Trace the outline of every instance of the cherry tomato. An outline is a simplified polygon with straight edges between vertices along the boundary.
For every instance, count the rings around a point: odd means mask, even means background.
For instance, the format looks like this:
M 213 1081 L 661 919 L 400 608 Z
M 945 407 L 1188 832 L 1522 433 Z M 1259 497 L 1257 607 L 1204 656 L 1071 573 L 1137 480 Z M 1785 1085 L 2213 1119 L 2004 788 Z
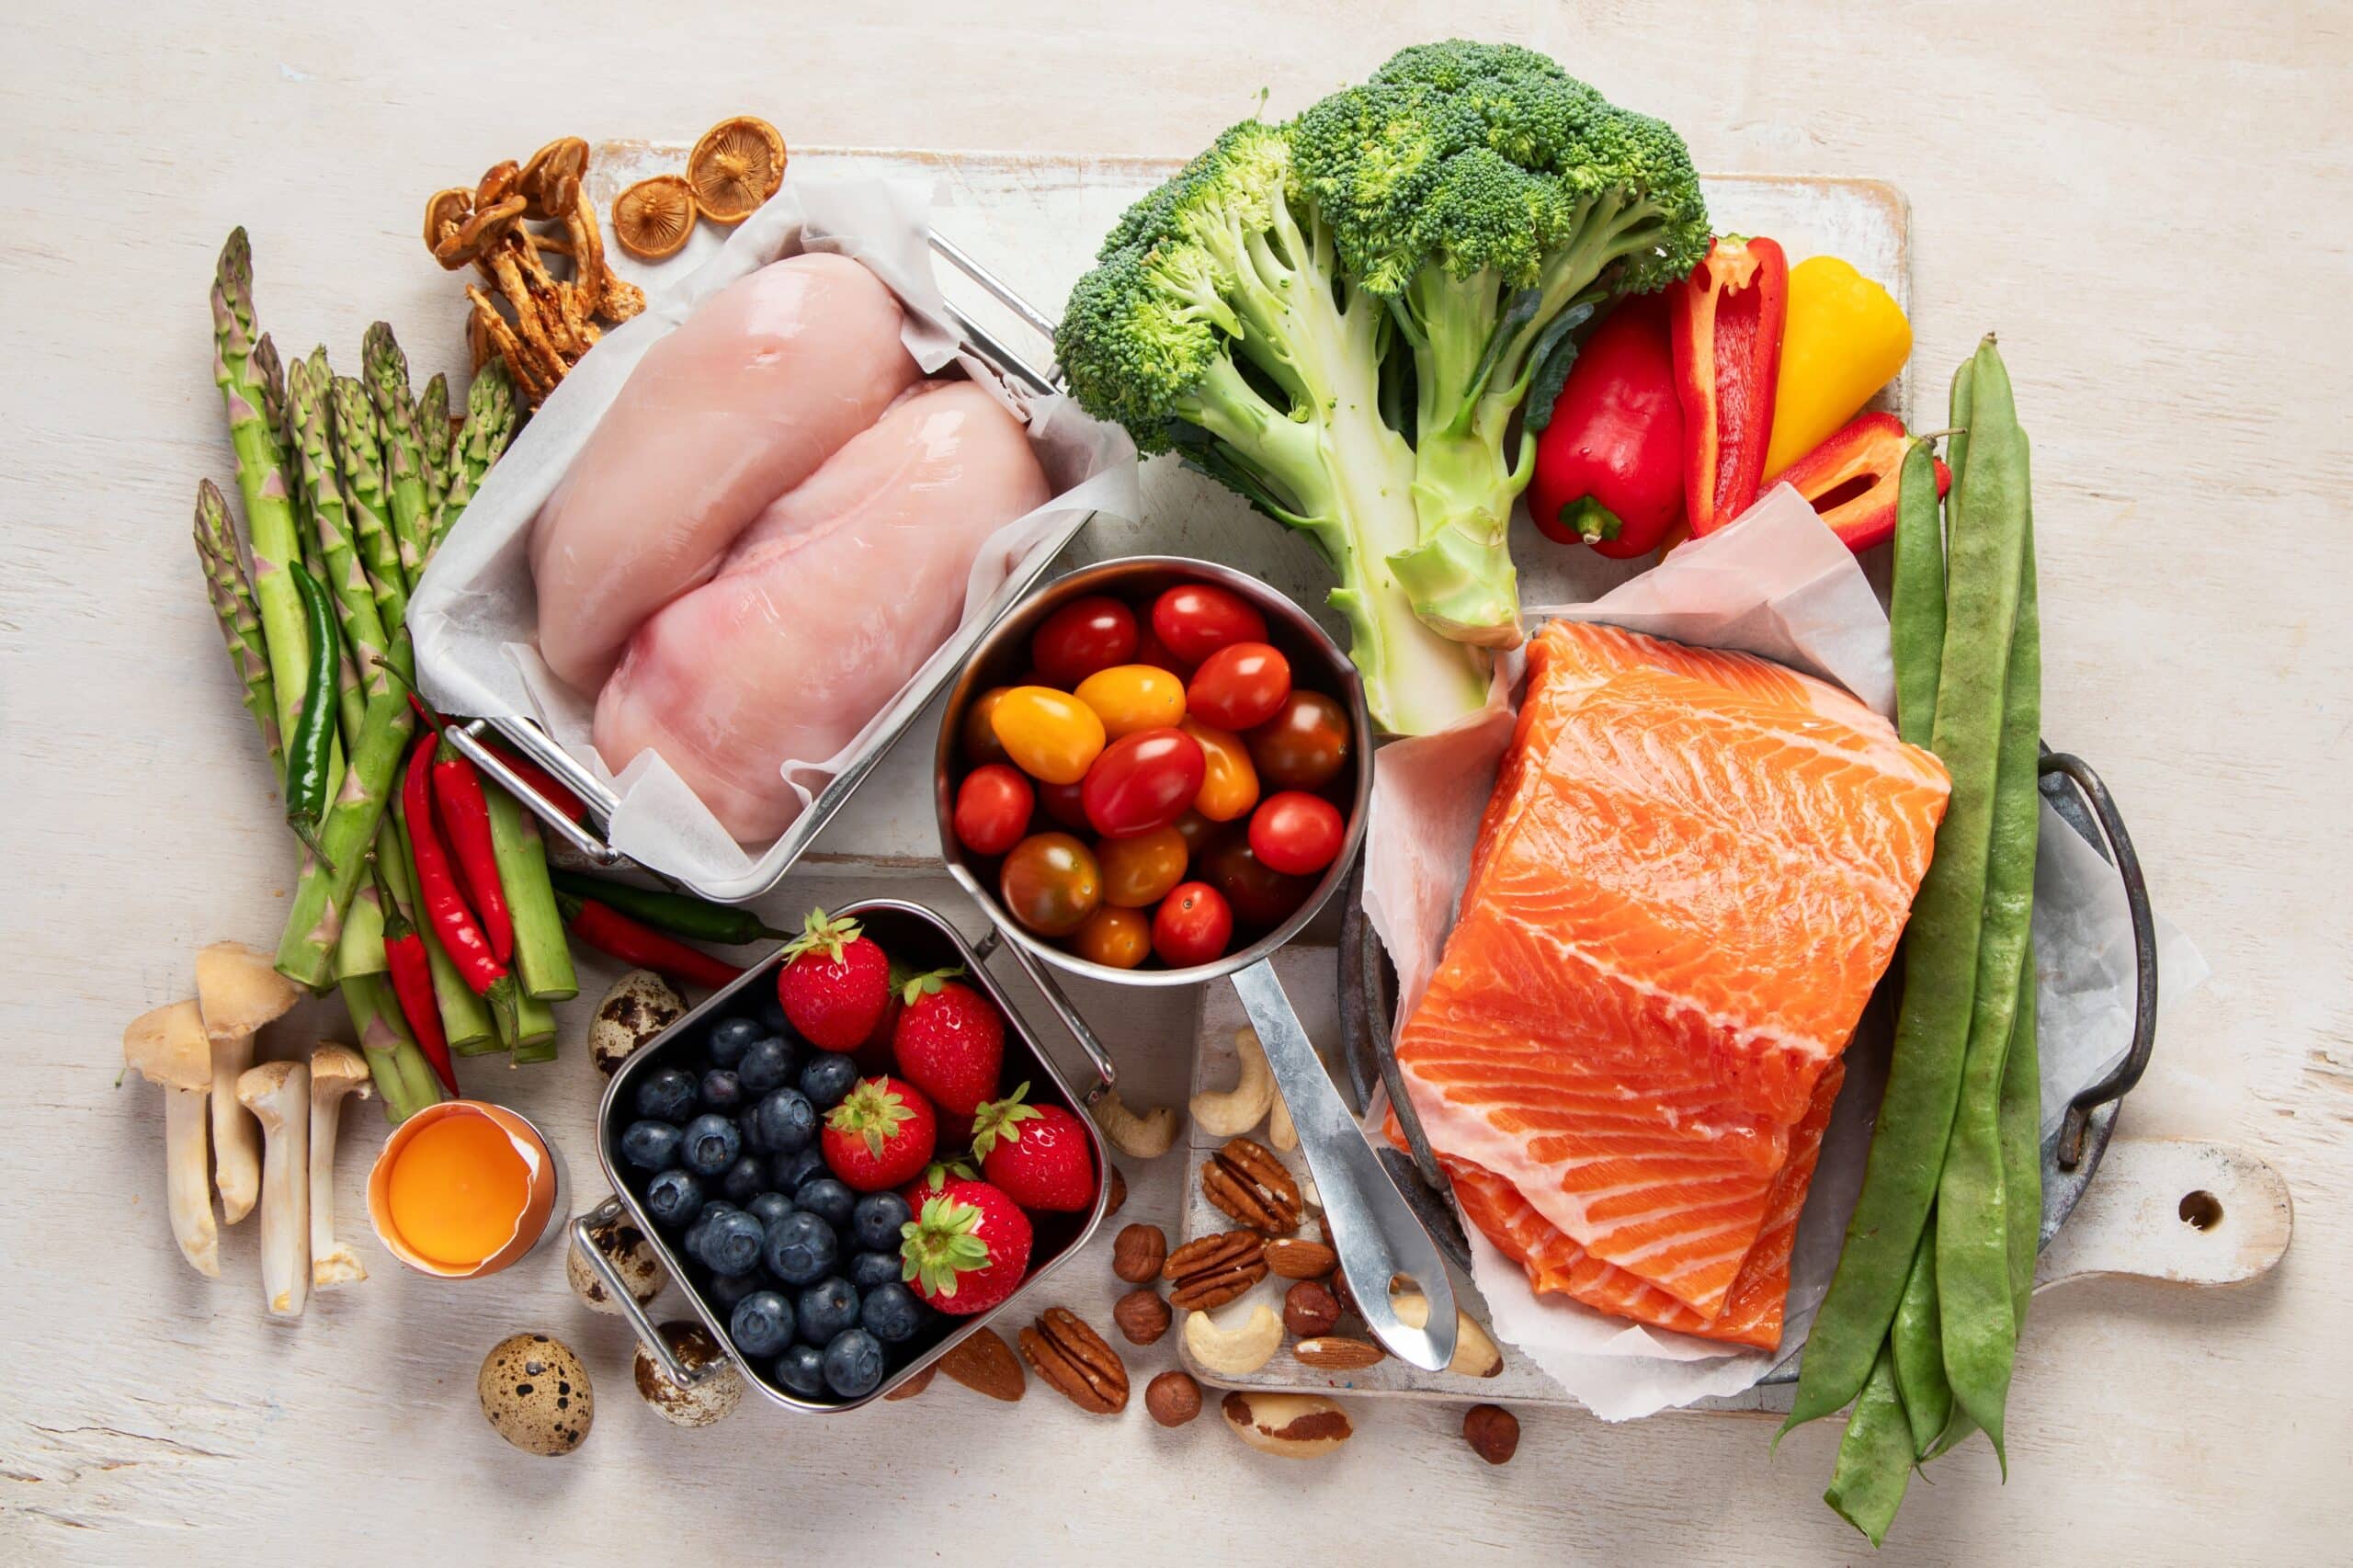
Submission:
M 1250 811 L 1258 800 L 1259 784 L 1248 753 L 1237 735 L 1211 727 L 1188 717 L 1178 727 L 1198 743 L 1205 760 L 1204 778 L 1192 805 L 1200 814 L 1213 822 L 1233 822 Z
M 1337 857 L 1345 836 L 1345 822 L 1338 809 L 1324 798 L 1296 790 L 1284 790 L 1266 799 L 1256 809 L 1248 826 L 1248 842 L 1256 857 L 1271 869 L 1288 875 L 1306 876 L 1320 872 Z
M 1103 749 L 1106 738 L 1102 723 L 1094 710 L 1066 692 L 1044 686 L 1026 685 L 1006 689 L 991 713 L 991 727 L 1013 763 L 1034 778 L 1051 784 L 1072 783 L 1083 778 Z
M 1074 950 L 1089 961 L 1119 969 L 1131 969 L 1140 966 L 1152 951 L 1151 922 L 1140 910 L 1106 904 L 1097 909 L 1079 928 L 1073 940 Z
M 1200 875 L 1226 897 L 1239 924 L 1255 928 L 1272 928 L 1290 917 L 1314 890 L 1315 879 L 1280 874 L 1267 867 L 1254 853 L 1245 835 L 1237 832 L 1221 842 L 1200 862 Z
M 999 763 L 978 767 L 962 780 L 958 791 L 952 819 L 956 837 L 972 852 L 984 856 L 1003 855 L 1026 835 L 1035 804 L 1031 782 L 1010 765 Z
M 1153 924 L 1154 950 L 1171 967 L 1184 968 L 1212 961 L 1224 953 L 1233 935 L 1233 914 L 1223 895 L 1203 881 L 1183 883 L 1169 893 L 1155 913 Z
M 1130 662 L 1136 653 L 1139 637 L 1136 617 L 1127 605 L 1105 596 L 1086 596 L 1065 604 L 1048 617 L 1033 634 L 1030 646 L 1033 662 L 1044 683 L 1068 689 L 1099 670 Z
M 1086 815 L 1083 803 L 1084 779 L 1067 784 L 1040 785 L 1038 789 L 1039 801 L 1049 816 L 1058 823 L 1076 832 L 1091 834 L 1093 829 Z
M 999 895 L 1009 912 L 1027 928 L 1044 936 L 1062 937 L 1076 931 L 1101 903 L 1102 883 L 1098 862 L 1085 844 L 1071 835 L 1051 832 L 1034 835 L 1019 842 L 1006 857 L 1000 873 Z
M 1176 674 L 1181 682 L 1189 675 L 1191 665 L 1168 650 L 1148 622 L 1141 628 L 1139 645 L 1133 660 L 1137 664 L 1153 666 Z
M 1235 642 L 1218 649 L 1203 661 L 1186 687 L 1187 710 L 1211 724 L 1236 732 L 1250 729 L 1276 714 L 1291 692 L 1290 662 L 1280 651 L 1263 642 Z
M 1207 767 L 1200 744 L 1182 730 L 1164 728 L 1141 732 L 1109 744 L 1088 769 L 1083 786 L 1083 803 L 1091 827 L 1108 838 L 1129 837 L 1169 825 L 1187 811 L 1201 790 Z
M 1184 841 L 1189 858 L 1198 858 L 1212 847 L 1225 831 L 1221 824 L 1212 823 L 1197 811 L 1188 811 L 1172 825 Z
M 993 728 L 993 713 L 1008 687 L 984 689 L 967 708 L 960 731 L 960 743 L 964 758 L 975 767 L 1009 761 L 1007 755 Z
M 1078 683 L 1074 695 L 1098 715 L 1108 736 L 1115 740 L 1145 729 L 1175 726 L 1186 714 L 1186 687 L 1182 677 L 1160 667 L 1131 663 L 1098 671 Z
M 1294 689 L 1273 715 L 1252 731 L 1247 743 L 1258 773 L 1269 786 L 1282 790 L 1318 790 L 1334 779 L 1347 760 L 1351 747 L 1350 722 L 1340 702 L 1322 692 Z
M 1128 838 L 1106 839 L 1097 846 L 1103 881 L 1103 895 L 1106 904 L 1133 909 L 1147 908 L 1161 900 L 1183 879 L 1189 856 L 1183 835 L 1172 825 Z
M 1206 584 L 1187 584 L 1165 590 L 1153 605 L 1151 626 L 1162 644 L 1178 659 L 1196 666 L 1219 649 L 1234 642 L 1266 641 L 1267 628 L 1262 615 L 1245 600 L 1228 589 Z

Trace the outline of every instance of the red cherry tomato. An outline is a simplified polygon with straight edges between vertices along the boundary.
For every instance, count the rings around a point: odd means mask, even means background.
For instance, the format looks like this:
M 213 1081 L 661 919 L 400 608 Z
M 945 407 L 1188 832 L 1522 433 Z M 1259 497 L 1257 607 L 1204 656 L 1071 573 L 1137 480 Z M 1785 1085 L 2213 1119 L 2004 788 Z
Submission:
M 1151 625 L 1160 642 L 1177 658 L 1196 666 L 1221 648 L 1235 642 L 1266 641 L 1267 628 L 1262 615 L 1246 601 L 1228 589 L 1206 584 L 1187 584 L 1164 591 L 1152 608 Z
M 1102 886 L 1099 867 L 1092 852 L 1077 838 L 1063 833 L 1041 833 L 1020 841 L 1006 857 L 1000 872 L 1000 895 L 1010 914 L 1026 927 L 1044 936 L 1060 937 L 1074 933 L 1101 903 Z
M 1337 700 L 1321 692 L 1294 689 L 1269 719 L 1252 730 L 1246 740 L 1256 767 L 1267 786 L 1280 790 L 1318 790 L 1331 781 L 1346 764 L 1352 746 L 1348 716 Z
M 1201 787 L 1207 766 L 1201 746 L 1188 733 L 1166 727 L 1142 731 L 1111 743 L 1089 769 L 1082 785 L 1085 815 L 1095 831 L 1109 838 L 1131 837 L 1170 825 L 1189 808 Z
M 1226 897 L 1240 926 L 1269 929 L 1288 919 L 1305 902 L 1316 884 L 1313 878 L 1283 875 L 1265 866 L 1252 850 L 1245 835 L 1236 832 L 1211 850 L 1200 863 L 1200 875 Z
M 1189 858 L 1199 858 L 1216 844 L 1225 830 L 1223 824 L 1212 822 L 1197 811 L 1187 811 L 1172 826 L 1182 839 Z
M 1181 681 L 1190 674 L 1190 665 L 1167 649 L 1149 623 L 1141 627 L 1139 644 L 1133 662 L 1140 665 L 1154 666 L 1176 675 Z
M 1289 662 L 1281 651 L 1262 642 L 1236 642 L 1220 648 L 1200 664 L 1187 689 L 1187 710 L 1212 726 L 1233 731 L 1248 730 L 1274 716 L 1291 692 L 1291 676 Z
M 1320 797 L 1295 790 L 1285 790 L 1262 801 L 1253 814 L 1248 830 L 1248 841 L 1253 853 L 1269 869 L 1287 875 L 1305 876 L 1320 872 L 1336 858 L 1345 836 L 1345 822 L 1336 807 Z
M 1039 801 L 1048 816 L 1060 824 L 1080 833 L 1090 833 L 1094 830 L 1087 819 L 1083 803 L 1084 778 L 1066 784 L 1042 784 L 1038 787 Z
M 1009 850 L 1026 835 L 1034 806 L 1034 793 L 1029 779 L 1008 764 L 997 763 L 977 768 L 964 778 L 957 793 L 952 820 L 957 839 L 974 854 L 995 857 Z
M 1233 935 L 1233 914 L 1224 897 L 1206 882 L 1186 882 L 1172 891 L 1154 914 L 1153 924 L 1153 947 L 1163 961 L 1176 969 L 1211 962 L 1224 953 Z
M 1097 671 L 1131 662 L 1139 643 L 1137 619 L 1128 606 L 1106 596 L 1091 595 L 1072 600 L 1051 614 L 1032 635 L 1031 657 L 1045 683 L 1069 689 Z

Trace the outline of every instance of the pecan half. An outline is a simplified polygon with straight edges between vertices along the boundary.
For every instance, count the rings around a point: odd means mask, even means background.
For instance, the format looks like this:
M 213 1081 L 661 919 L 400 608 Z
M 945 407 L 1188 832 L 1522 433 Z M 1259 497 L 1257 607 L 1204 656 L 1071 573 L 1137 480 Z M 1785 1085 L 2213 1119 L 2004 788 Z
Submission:
M 1242 1223 L 1268 1233 L 1288 1233 L 1298 1227 L 1303 1211 L 1299 1186 L 1274 1153 L 1248 1138 L 1234 1138 L 1222 1146 L 1201 1168 L 1203 1194 L 1217 1208 Z
M 1089 1414 L 1114 1415 L 1126 1408 L 1130 1389 L 1127 1369 L 1118 1354 L 1090 1325 L 1064 1307 L 1049 1308 L 1031 1327 L 1021 1330 L 1018 1336 L 1022 1355 L 1040 1379 Z
M 1239 1297 L 1267 1275 L 1262 1238 L 1254 1231 L 1239 1230 L 1195 1239 L 1168 1255 L 1161 1274 L 1171 1283 L 1170 1304 L 1176 1308 L 1196 1311 L 1211 1310 Z

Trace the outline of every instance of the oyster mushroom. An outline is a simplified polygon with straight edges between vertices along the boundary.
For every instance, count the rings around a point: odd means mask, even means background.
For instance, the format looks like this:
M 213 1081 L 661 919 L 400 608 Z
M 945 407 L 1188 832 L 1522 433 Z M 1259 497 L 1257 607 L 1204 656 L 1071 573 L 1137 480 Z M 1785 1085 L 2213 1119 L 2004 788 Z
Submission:
M 173 1233 L 186 1258 L 200 1273 L 216 1278 L 219 1274 L 217 1231 L 207 1185 L 206 1100 L 213 1083 L 210 1047 L 198 1003 L 190 999 L 144 1013 L 126 1028 L 123 1040 L 126 1064 L 164 1089 L 165 1096 L 165 1149 L 168 1211 Z
M 699 140 L 689 156 L 687 174 L 702 213 L 722 223 L 739 222 L 749 215 L 779 189 L 787 162 L 787 150 L 780 135 L 772 125 L 753 116 L 739 116 L 718 123 Z
M 371 1094 L 369 1070 L 360 1053 L 345 1045 L 324 1042 L 312 1051 L 309 1074 L 308 1179 L 309 1244 L 312 1285 L 322 1288 L 366 1279 L 368 1271 L 350 1247 L 334 1239 L 334 1165 L 342 1101 L 347 1094 L 364 1099 Z
M 236 1096 L 261 1122 L 267 1140 L 261 1192 L 262 1277 L 268 1311 L 275 1316 L 300 1317 L 306 1304 L 311 1274 L 309 1263 L 307 1139 L 310 1108 L 308 1097 L 309 1069 L 303 1062 L 275 1061 L 247 1070 L 237 1081 Z
M 274 970 L 269 958 L 240 943 L 223 942 L 207 947 L 197 955 L 196 974 L 199 1003 L 210 1046 L 213 1080 L 210 1109 L 215 1180 L 222 1199 L 223 1223 L 235 1224 L 253 1210 L 259 1191 L 261 1147 L 256 1129 L 238 1100 L 238 1081 L 253 1062 L 255 1033 L 292 1008 L 299 994 L 294 986 Z
M 672 256 L 686 245 L 695 228 L 698 210 L 693 187 L 683 176 L 661 174 L 638 182 L 615 198 L 611 214 L 617 240 L 631 254 L 651 262 Z

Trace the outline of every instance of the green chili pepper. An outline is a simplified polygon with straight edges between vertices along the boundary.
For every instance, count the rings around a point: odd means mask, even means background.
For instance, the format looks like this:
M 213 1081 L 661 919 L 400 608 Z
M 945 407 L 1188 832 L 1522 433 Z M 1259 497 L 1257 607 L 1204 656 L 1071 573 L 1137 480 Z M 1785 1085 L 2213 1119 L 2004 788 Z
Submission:
M 713 903 L 689 895 L 557 870 L 550 874 L 555 888 L 574 897 L 598 902 L 643 924 L 670 934 L 720 945 L 739 945 L 786 938 L 787 934 L 766 926 L 750 910 Z
M 331 871 L 333 868 L 317 837 L 327 811 L 336 727 L 340 660 L 335 612 L 324 587 L 299 561 L 286 563 L 300 599 L 308 642 L 309 657 L 302 705 L 287 745 L 284 790 L 289 826 Z

